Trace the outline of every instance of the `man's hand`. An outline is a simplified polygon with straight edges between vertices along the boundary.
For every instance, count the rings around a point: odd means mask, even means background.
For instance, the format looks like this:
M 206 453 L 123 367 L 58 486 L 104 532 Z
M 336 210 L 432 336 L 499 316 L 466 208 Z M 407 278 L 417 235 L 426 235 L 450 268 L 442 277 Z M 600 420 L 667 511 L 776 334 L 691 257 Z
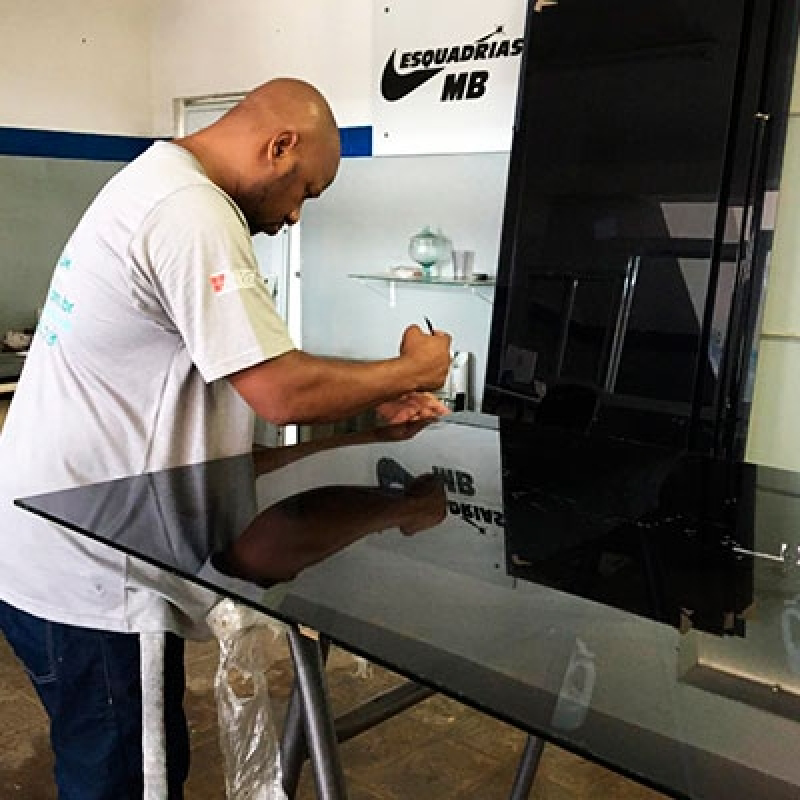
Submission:
M 450 366 L 451 358 L 450 354 L 451 338 L 448 334 L 438 331 L 431 335 L 425 333 L 416 325 L 411 325 L 404 332 L 400 347 L 401 357 L 410 359 L 415 362 L 417 377 L 417 386 L 423 390 L 437 390 L 445 383 Z
M 376 407 L 376 411 L 381 422 L 387 425 L 398 425 L 404 423 L 435 419 L 450 412 L 448 408 L 433 395 L 429 393 L 412 392 L 390 401 L 385 402 Z
M 316 357 L 299 350 L 292 350 L 230 375 L 228 379 L 240 395 L 260 417 L 275 424 L 330 422 L 348 418 L 388 400 L 416 391 L 422 392 L 439 389 L 445 382 L 450 365 L 450 336 L 438 331 L 433 335 L 425 334 L 414 324 L 405 331 L 401 342 L 399 356 L 377 361 L 349 361 L 345 359 Z
M 447 518 L 447 506 L 444 482 L 440 475 L 430 474 L 426 474 L 416 477 L 406 491 L 404 497 L 404 518 L 399 525 L 401 532 L 405 535 L 410 536 L 441 524 Z

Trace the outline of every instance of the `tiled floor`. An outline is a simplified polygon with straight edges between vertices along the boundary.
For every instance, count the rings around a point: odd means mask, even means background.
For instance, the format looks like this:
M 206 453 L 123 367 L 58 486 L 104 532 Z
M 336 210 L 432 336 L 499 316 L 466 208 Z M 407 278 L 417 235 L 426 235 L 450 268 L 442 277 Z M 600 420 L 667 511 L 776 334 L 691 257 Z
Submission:
M 453 798 L 493 800 L 507 797 L 524 740 L 523 734 L 437 695 L 416 707 L 343 745 L 342 751 L 351 800 L 449 800 Z M 55 800 L 50 773 L 52 768 L 44 717 L 22 671 L 0 637 L 0 797 L 21 800 Z M 188 687 L 186 707 L 192 733 L 193 749 L 192 770 L 186 793 L 187 800 L 222 800 L 225 796 L 222 763 L 218 742 L 213 680 L 217 662 L 216 644 L 189 644 L 187 663 Z M 531 794 L 538 800 L 659 800 L 659 795 L 554 747 L 547 746 Z M 351 656 L 334 650 L 330 657 L 328 675 L 335 709 L 344 710 L 398 682 L 398 677 L 376 667 L 363 677 Z M 282 637 L 276 640 L 265 630 L 265 641 L 269 646 L 269 683 L 276 719 L 281 720 L 291 686 L 291 666 Z M 314 798 L 313 783 L 305 767 L 298 797 Z

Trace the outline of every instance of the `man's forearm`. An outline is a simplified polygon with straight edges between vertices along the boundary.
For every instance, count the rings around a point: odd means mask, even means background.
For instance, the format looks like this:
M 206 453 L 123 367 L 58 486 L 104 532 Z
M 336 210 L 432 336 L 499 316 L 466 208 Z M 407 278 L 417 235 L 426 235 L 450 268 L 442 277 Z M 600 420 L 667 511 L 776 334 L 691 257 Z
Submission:
M 376 405 L 420 388 L 410 364 L 399 357 L 380 361 L 362 362 L 313 356 L 300 351 L 291 352 L 230 377 L 231 383 L 259 416 L 276 424 L 331 422 L 355 415 Z

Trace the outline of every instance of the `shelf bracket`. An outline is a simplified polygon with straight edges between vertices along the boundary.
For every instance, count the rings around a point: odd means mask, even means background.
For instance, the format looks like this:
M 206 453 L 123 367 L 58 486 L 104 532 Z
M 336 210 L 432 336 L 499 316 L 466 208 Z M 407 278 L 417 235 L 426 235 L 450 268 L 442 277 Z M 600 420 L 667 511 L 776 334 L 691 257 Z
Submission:
M 396 307 L 396 282 L 390 280 L 385 282 L 387 289 L 386 293 L 382 290 L 381 286 L 370 280 L 356 277 L 355 280 L 364 287 L 373 292 L 382 298 L 387 300 L 390 308 Z
M 492 306 L 493 302 L 493 291 L 486 293 L 481 290 L 488 287 L 480 287 L 473 284 L 469 285 L 470 293 L 478 297 L 486 303 Z

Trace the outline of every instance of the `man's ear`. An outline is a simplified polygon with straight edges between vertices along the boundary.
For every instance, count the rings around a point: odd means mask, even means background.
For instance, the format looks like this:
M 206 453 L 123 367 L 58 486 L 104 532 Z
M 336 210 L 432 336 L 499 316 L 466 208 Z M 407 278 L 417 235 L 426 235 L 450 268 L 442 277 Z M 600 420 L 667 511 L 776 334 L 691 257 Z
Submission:
M 271 161 L 279 161 L 284 158 L 297 146 L 298 140 L 298 134 L 293 131 L 284 131 L 272 138 L 269 143 L 269 151 L 268 156 Z

